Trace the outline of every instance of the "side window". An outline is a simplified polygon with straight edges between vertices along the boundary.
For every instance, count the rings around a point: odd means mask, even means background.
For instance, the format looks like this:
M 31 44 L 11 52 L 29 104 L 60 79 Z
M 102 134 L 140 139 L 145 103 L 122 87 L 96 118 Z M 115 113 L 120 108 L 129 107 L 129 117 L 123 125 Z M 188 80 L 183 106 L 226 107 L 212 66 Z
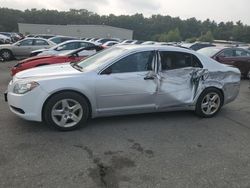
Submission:
M 233 57 L 234 55 L 233 50 L 231 49 L 228 49 L 224 50 L 221 54 L 222 56 L 227 57 Z
M 188 53 L 178 52 L 171 52 L 161 51 L 160 54 L 161 59 L 162 71 L 176 69 L 187 67 L 202 67 L 202 66 L 198 58 L 193 55 Z
M 194 55 L 192 55 L 192 67 L 198 67 L 203 68 L 203 66 L 200 60 Z
M 148 71 L 152 70 L 152 68 L 153 58 L 155 53 L 152 51 L 148 51 L 144 52 L 141 52 L 130 55 L 122 59 L 115 63 L 105 70 L 104 69 L 103 73 L 107 72 L 110 73 L 120 73 L 137 72 Z M 106 71 L 107 70 L 109 71 Z
M 34 45 L 41 46 L 45 45 L 49 45 L 45 40 L 37 39 L 34 40 Z
M 72 43 L 68 43 L 58 47 L 58 51 L 69 50 L 73 50 L 78 48 L 78 43 L 74 42 L 70 42 Z
M 62 43 L 61 38 L 55 38 L 51 40 L 53 42 L 57 44 L 61 43 L 61 41 Z
M 75 40 L 75 38 L 69 38 L 65 37 L 67 38 L 61 38 L 61 42 L 64 42 L 70 40 Z
M 33 45 L 33 39 L 26 39 L 28 40 L 24 40 L 20 42 L 20 46 L 29 46 Z
M 83 47 L 93 47 L 95 45 L 91 43 L 81 42 L 80 44 L 80 48 Z
M 249 52 L 246 50 L 240 49 L 236 49 L 235 52 L 235 56 L 239 57 L 244 56 L 250 56 L 250 52 Z

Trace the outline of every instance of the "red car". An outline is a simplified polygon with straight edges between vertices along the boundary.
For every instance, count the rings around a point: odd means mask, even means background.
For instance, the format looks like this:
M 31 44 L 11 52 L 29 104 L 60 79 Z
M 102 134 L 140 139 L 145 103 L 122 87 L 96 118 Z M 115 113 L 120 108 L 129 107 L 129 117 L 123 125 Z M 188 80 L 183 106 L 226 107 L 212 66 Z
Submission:
M 198 50 L 197 52 L 210 57 L 221 63 L 233 66 L 239 69 L 241 73 L 243 78 L 248 78 L 250 73 L 250 51 L 242 48 L 232 47 L 208 47 Z
M 25 59 L 16 64 L 11 70 L 11 75 L 13 76 L 17 73 L 24 70 L 40 66 L 48 65 L 53 64 L 71 62 L 77 62 L 86 57 L 85 55 L 81 55 L 82 50 L 83 51 L 90 50 L 96 50 L 96 52 L 101 50 L 104 48 L 100 46 L 95 46 L 93 47 L 81 48 L 73 51 L 64 53 L 57 55 L 41 56 L 37 56 Z

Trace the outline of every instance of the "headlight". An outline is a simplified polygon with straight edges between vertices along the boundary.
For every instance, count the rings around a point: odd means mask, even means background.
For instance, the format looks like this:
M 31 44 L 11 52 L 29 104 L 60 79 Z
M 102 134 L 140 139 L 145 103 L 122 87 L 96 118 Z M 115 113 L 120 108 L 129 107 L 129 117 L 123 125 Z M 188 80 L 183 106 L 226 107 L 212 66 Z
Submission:
M 38 86 L 40 85 L 36 82 L 32 81 L 33 82 L 25 82 L 27 83 L 23 82 L 20 82 L 16 83 L 13 89 L 13 92 L 17 94 L 24 94 L 32 90 Z

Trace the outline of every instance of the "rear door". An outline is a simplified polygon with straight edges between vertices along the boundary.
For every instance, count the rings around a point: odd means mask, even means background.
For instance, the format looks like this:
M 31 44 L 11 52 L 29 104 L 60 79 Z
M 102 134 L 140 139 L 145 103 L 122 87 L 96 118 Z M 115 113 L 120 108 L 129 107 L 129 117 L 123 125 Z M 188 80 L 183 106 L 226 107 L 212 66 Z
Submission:
M 45 48 L 49 48 L 50 47 L 48 42 L 46 40 L 40 39 L 34 39 L 33 44 L 33 50 L 44 49 Z
M 180 52 L 170 51 L 160 51 L 159 53 L 161 66 L 159 72 L 159 83 L 158 87 L 156 104 L 158 108 L 179 107 L 192 104 L 197 91 L 198 85 L 200 83 L 194 83 L 193 79 L 195 74 L 196 73 L 203 70 L 202 65 L 198 58 L 192 54 Z

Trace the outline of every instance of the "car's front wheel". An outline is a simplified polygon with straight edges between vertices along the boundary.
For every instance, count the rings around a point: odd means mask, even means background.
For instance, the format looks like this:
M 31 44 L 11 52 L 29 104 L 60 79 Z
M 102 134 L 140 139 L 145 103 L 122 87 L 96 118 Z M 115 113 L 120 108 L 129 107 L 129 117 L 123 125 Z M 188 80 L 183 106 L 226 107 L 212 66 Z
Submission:
M 223 96 L 221 92 L 218 89 L 214 88 L 209 88 L 205 90 L 204 90 L 197 100 L 196 107 L 195 111 L 197 115 L 207 118 L 212 117 L 218 113 L 221 108 L 223 104 Z
M 50 98 L 47 102 L 44 108 L 43 112 L 44 118 L 47 124 L 51 125 L 57 129 L 64 131 L 66 131 L 73 130 L 85 125 L 89 115 L 89 107 L 87 102 L 85 98 L 79 94 L 78 93 L 70 92 L 66 91 L 68 92 L 63 92 L 55 95 Z

